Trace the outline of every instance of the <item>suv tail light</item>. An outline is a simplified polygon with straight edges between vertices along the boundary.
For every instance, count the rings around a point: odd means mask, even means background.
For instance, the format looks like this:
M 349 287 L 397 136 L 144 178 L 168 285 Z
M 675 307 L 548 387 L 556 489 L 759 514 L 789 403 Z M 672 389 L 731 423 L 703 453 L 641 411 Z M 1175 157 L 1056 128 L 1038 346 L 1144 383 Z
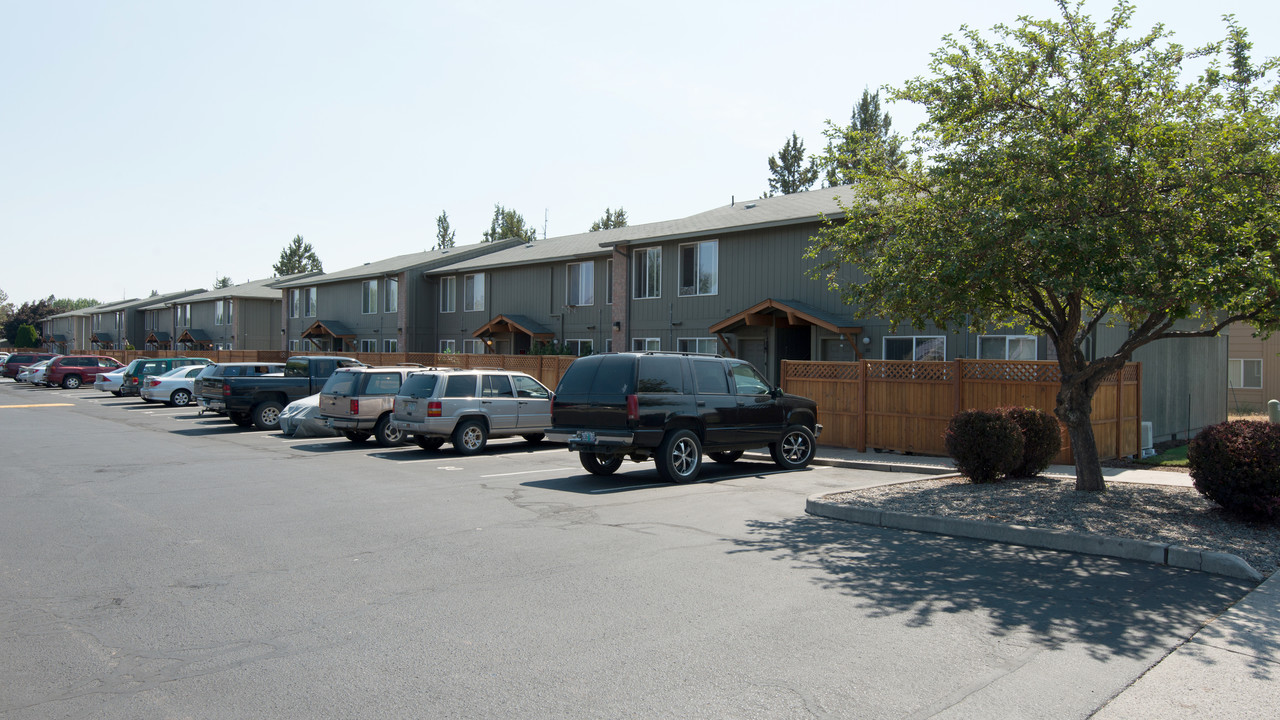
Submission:
M 427 417 L 442 417 L 442 402 L 438 401 L 429 401 L 427 408 Z
M 131 385 L 138 385 L 141 379 L 137 377 L 133 377 L 129 379 L 130 386 Z
M 639 421 L 639 415 L 638 396 L 634 394 L 627 395 L 627 419 L 630 421 Z
M 359 400 L 356 398 L 351 398 L 349 402 L 349 414 L 354 415 L 359 415 Z
M 224 383 L 222 387 L 222 394 L 225 398 L 231 396 L 231 388 L 229 383 Z

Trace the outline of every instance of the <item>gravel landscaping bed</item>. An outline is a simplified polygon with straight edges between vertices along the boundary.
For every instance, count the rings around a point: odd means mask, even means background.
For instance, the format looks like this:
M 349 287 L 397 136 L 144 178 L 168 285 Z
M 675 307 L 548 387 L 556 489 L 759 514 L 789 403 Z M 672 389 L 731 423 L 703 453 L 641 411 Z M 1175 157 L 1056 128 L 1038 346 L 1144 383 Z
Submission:
M 1240 557 L 1265 576 L 1280 568 L 1280 526 L 1246 522 L 1233 518 L 1192 488 L 1172 486 L 1109 482 L 1105 493 L 1075 492 L 1074 479 L 1044 478 L 1019 479 L 989 484 L 974 484 L 963 478 L 951 477 L 922 480 L 827 495 L 827 501 L 920 515 L 933 515 L 1176 544 L 1187 548 L 1231 553 Z

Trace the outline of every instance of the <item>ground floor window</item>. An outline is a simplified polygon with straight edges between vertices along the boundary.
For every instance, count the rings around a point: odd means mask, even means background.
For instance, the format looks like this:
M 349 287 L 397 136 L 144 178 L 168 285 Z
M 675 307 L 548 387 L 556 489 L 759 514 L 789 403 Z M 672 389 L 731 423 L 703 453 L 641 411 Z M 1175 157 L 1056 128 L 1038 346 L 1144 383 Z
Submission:
M 465 339 L 463 342 L 463 353 L 468 354 L 485 354 L 485 347 L 483 341 L 479 339 Z
M 1037 360 L 1037 342 L 1035 336 L 1023 335 L 985 335 L 979 337 L 978 348 L 978 359 L 1013 360 Z
M 457 352 L 456 345 L 456 340 L 450 339 L 443 339 L 439 341 L 439 353 L 453 353 Z
M 376 339 L 361 339 L 359 345 L 360 349 L 359 351 L 363 353 L 370 353 L 377 352 L 377 343 Z
M 288 340 L 288 351 L 298 351 L 298 340 Z
M 384 339 L 383 344 L 383 352 L 392 353 L 398 352 L 398 339 Z
M 1262 359 L 1228 359 L 1228 387 L 1236 389 L 1262 389 Z
M 660 338 L 632 338 L 632 352 L 642 352 L 659 351 L 661 348 Z
M 571 354 L 581 357 L 592 354 L 593 350 L 593 341 L 589 339 L 570 339 L 565 341 L 565 344 Z
M 945 361 L 945 337 L 939 336 L 911 336 L 909 337 L 888 337 L 883 340 L 884 360 L 927 361 Z
M 716 338 L 712 337 L 705 337 L 703 338 L 681 338 L 677 340 L 677 352 L 683 352 L 713 354 L 717 354 L 718 348 L 718 344 Z

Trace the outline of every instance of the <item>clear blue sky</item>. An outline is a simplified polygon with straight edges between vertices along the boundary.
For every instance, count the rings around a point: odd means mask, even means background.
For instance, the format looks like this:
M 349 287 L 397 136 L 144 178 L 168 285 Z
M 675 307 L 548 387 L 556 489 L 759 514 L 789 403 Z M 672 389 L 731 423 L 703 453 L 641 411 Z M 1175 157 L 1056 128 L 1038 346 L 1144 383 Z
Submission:
M 1051 0 L 836 2 L 557 2 L 271 1 L 0 0 L 0 286 L 15 303 L 53 295 L 111 300 L 206 286 L 224 274 L 237 283 L 269 276 L 281 250 L 296 233 L 312 243 L 328 271 L 432 247 L 440 211 L 447 211 L 461 245 L 479 241 L 498 202 L 552 236 L 583 232 L 608 208 L 625 208 L 633 224 L 680 218 L 767 190 L 767 160 L 795 130 L 811 152 L 822 148 L 824 120 L 846 122 L 861 91 L 926 73 L 931 52 L 963 24 L 985 29 L 1023 13 L 1045 18 L 1058 12 Z M 1250 30 L 1257 55 L 1280 55 L 1280 11 L 1275 0 L 1140 0 L 1135 28 L 1163 22 L 1185 46 L 1221 38 L 1228 11 Z M 906 134 L 923 118 L 917 107 L 890 107 L 897 129 Z M 1098 19 L 1109 15 L 1112 3 L 1093 0 L 1087 10 Z

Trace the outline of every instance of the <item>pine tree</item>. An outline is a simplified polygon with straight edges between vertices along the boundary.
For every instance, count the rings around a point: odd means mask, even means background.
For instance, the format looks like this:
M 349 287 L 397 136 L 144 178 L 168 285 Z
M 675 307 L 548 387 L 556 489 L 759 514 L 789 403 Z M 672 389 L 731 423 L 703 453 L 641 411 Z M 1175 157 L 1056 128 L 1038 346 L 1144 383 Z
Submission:
M 232 285 L 232 279 L 228 276 L 224 276 L 217 278 L 214 284 L 214 289 L 221 289 L 229 287 Z
M 900 169 L 906 162 L 901 150 L 903 139 L 891 130 L 892 122 L 889 114 L 881 111 L 879 90 L 874 93 L 865 88 L 861 98 L 853 109 L 850 126 L 840 126 L 829 122 L 825 132 L 828 142 L 825 153 L 817 162 L 825 169 L 827 186 L 850 184 L 859 174 Z
M 301 235 L 296 235 L 291 242 L 281 252 L 279 262 L 272 266 L 277 276 L 282 276 L 305 272 L 323 272 L 322 264 L 310 243 L 306 243 Z
M 628 225 L 626 210 L 620 207 L 618 210 L 614 211 L 607 207 L 603 216 L 592 224 L 590 230 L 592 232 L 601 230 L 624 227 Z
M 437 225 L 437 241 L 434 249 L 446 249 L 455 247 L 456 232 L 452 229 L 447 216 L 447 212 L 443 211 L 436 219 Z
M 811 160 L 806 167 L 804 160 L 805 152 L 804 144 L 794 131 L 791 137 L 784 145 L 777 155 L 769 158 L 768 163 L 771 176 L 768 181 L 770 190 L 766 197 L 778 193 L 785 195 L 808 190 L 817 180 L 819 173 L 815 160 Z
M 536 228 L 527 227 L 523 216 L 513 210 L 508 210 L 496 203 L 490 229 L 483 233 L 483 242 L 491 242 L 511 238 L 519 238 L 532 243 L 537 237 Z

